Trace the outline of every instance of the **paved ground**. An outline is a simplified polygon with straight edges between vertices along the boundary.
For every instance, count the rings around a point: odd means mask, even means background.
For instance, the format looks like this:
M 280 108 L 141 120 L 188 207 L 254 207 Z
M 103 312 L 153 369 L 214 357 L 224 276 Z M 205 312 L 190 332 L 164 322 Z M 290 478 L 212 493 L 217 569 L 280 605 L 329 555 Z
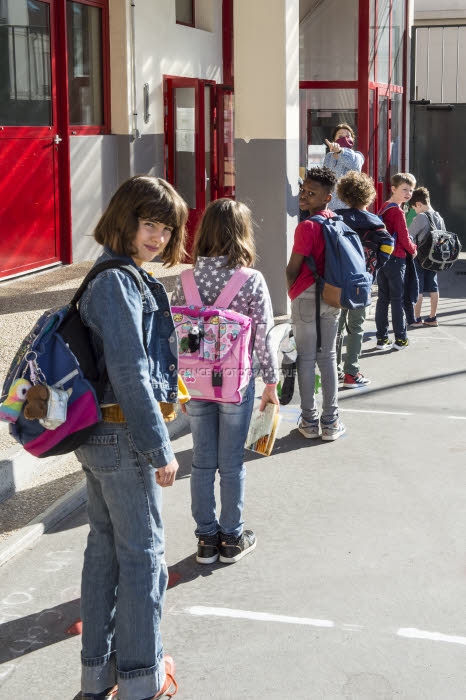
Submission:
M 268 459 L 249 455 L 245 523 L 258 533 L 257 551 L 235 565 L 198 566 L 193 557 L 195 542 L 189 508 L 190 435 L 177 438 L 175 447 L 181 466 L 177 484 L 165 493 L 164 509 L 167 537 L 167 560 L 175 585 L 168 591 L 163 627 L 165 647 L 178 661 L 179 700 L 233 700 L 238 698 L 316 700 L 463 700 L 466 696 L 466 627 L 464 597 L 466 574 L 464 535 L 466 527 L 465 428 L 466 260 L 441 277 L 440 328 L 412 330 L 409 350 L 384 354 L 374 352 L 373 320 L 368 322 L 362 370 L 374 380 L 367 389 L 340 391 L 341 415 L 348 427 L 347 435 L 334 443 L 305 441 L 295 428 L 299 412 L 296 402 L 282 409 L 283 418 L 275 453 Z M 0 700 L 71 700 L 79 687 L 79 637 L 65 633 L 79 614 L 79 578 L 87 530 L 85 513 L 81 508 L 0 569 Z

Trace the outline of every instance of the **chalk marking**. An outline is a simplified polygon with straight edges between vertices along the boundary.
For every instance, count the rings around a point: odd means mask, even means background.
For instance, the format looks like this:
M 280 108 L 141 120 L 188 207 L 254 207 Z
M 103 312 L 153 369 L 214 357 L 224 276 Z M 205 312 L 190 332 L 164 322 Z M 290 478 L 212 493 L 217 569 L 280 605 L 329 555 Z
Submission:
M 455 416 L 451 415 L 446 417 L 450 418 L 448 419 L 457 420 L 466 420 L 466 416 Z
M 248 619 L 266 622 L 272 622 L 320 627 L 335 627 L 335 622 L 328 620 L 323 620 L 307 618 L 303 618 L 252 611 L 233 609 L 199 606 L 193 606 L 186 609 L 189 614 L 199 616 L 209 616 L 224 617 L 240 619 Z
M 403 637 L 417 639 L 426 639 L 430 641 L 438 641 L 457 644 L 466 645 L 466 637 L 455 635 L 448 635 L 437 632 L 431 632 L 414 628 L 401 628 L 397 631 L 397 635 Z

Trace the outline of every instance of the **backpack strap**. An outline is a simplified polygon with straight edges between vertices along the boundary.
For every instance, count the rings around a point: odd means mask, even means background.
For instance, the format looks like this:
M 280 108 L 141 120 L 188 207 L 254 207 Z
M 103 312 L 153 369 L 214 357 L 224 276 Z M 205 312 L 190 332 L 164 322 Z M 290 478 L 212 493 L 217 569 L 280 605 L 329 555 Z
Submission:
M 254 274 L 254 270 L 243 267 L 236 270 L 216 300 L 212 305 L 222 308 L 228 308 L 238 292 L 250 277 Z M 187 305 L 204 306 L 194 276 L 194 271 L 192 268 L 181 273 L 181 282 Z
M 242 287 L 255 272 L 253 269 L 243 267 L 236 270 L 218 297 L 214 305 L 223 308 L 228 308 L 235 297 Z
M 122 260 L 108 260 L 93 266 L 84 279 L 70 302 L 71 305 L 76 306 L 79 300 L 90 282 L 100 273 L 108 269 L 122 269 L 132 277 L 136 284 L 142 297 L 144 293 L 144 284 L 140 274 L 136 268 Z
M 394 202 L 389 202 L 387 205 L 380 210 L 379 211 L 377 215 L 380 217 L 389 209 L 395 207 L 399 207 L 397 206 L 399 205 Z
M 202 300 L 194 278 L 194 271 L 191 267 L 191 269 L 185 270 L 181 273 L 181 281 L 184 294 L 187 305 L 199 306 L 203 306 Z

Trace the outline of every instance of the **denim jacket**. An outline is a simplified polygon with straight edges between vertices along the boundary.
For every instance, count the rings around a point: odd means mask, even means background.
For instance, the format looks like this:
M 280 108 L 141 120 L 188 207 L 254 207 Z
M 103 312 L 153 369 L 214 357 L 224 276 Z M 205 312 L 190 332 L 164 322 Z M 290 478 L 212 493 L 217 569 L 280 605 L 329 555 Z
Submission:
M 132 259 L 117 255 L 106 247 L 97 262 L 114 258 L 122 259 L 139 270 L 146 289 L 142 296 L 132 277 L 121 269 L 110 269 L 100 273 L 88 286 L 81 299 L 79 307 L 82 320 L 92 330 L 92 338 L 98 357 L 103 356 L 109 379 L 104 396 L 103 404 L 119 404 L 126 419 L 136 450 L 157 468 L 164 466 L 174 458 L 168 434 L 158 402 L 175 402 L 177 398 L 177 342 L 167 294 L 162 284 L 136 265 Z

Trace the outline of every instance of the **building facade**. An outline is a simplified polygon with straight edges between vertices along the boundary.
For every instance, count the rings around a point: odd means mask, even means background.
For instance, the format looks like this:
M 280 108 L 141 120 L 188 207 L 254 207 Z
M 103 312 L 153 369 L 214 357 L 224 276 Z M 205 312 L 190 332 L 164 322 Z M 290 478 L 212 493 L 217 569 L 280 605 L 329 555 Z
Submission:
M 385 196 L 389 173 L 407 167 L 406 130 L 410 12 L 408 0 L 255 0 L 249 4 L 240 0 L 0 0 L 0 176 L 3 195 L 0 199 L 0 279 L 53 265 L 95 258 L 99 252 L 91 233 L 111 194 L 124 179 L 139 172 L 166 177 L 184 195 L 190 210 L 190 236 L 207 202 L 221 196 L 236 197 L 252 207 L 256 228 L 260 267 L 269 280 L 276 313 L 287 311 L 284 270 L 297 220 L 298 174 L 321 154 L 324 141 L 336 123 L 347 120 L 358 133 L 357 147 L 366 155 L 365 169 L 375 178 L 379 199 Z

